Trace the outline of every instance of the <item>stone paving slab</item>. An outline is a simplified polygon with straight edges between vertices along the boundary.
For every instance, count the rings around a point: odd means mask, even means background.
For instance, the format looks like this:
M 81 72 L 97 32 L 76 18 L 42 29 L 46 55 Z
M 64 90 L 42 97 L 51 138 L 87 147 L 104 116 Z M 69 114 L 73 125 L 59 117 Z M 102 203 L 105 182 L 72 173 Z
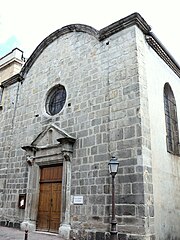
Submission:
M 13 228 L 5 227 L 0 226 L 0 240 L 24 240 L 25 238 L 25 232 L 18 229 Z M 40 232 L 36 231 L 38 232 L 29 232 L 28 235 L 28 240 L 63 240 L 65 239 L 61 238 L 56 234 L 44 233 Z

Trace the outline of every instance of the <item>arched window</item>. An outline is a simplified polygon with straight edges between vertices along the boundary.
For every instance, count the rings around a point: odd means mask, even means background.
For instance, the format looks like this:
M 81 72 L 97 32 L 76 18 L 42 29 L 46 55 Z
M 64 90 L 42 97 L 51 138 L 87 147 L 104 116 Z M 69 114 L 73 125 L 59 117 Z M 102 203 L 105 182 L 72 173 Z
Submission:
M 165 113 L 166 131 L 167 149 L 167 151 L 173 154 L 178 155 L 179 155 L 179 138 L 178 121 L 177 116 L 176 103 L 174 95 L 170 85 L 167 82 L 164 86 L 164 109 Z

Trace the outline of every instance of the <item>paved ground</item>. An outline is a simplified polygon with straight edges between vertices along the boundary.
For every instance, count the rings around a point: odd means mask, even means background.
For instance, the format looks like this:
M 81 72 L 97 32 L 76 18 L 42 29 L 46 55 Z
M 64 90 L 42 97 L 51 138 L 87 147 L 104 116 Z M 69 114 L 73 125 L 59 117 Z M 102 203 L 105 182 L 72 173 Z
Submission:
M 25 232 L 19 230 L 14 228 L 4 227 L 0 226 L 0 240 L 25 240 Z M 30 232 L 29 231 L 27 240 L 64 240 L 61 238 L 56 234 L 51 234 L 39 232 L 38 231 L 36 232 Z

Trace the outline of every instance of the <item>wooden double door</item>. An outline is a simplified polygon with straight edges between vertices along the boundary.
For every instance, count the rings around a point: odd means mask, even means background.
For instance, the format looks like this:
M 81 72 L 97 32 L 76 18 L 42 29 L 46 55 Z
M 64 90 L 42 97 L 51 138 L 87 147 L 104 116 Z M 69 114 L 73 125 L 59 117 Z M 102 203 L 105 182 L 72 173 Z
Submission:
M 40 187 L 39 204 L 38 211 L 37 226 L 37 230 L 52 232 L 53 232 L 57 233 L 59 228 L 61 215 L 61 203 L 62 181 L 62 166 L 54 166 L 50 167 L 45 167 L 41 169 Z

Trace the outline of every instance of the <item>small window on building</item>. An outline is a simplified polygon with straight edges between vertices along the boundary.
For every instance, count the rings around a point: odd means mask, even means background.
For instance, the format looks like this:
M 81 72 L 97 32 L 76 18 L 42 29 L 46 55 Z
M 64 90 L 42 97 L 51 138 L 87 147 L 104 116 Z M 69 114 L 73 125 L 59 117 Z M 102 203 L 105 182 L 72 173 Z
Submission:
M 179 136 L 178 123 L 177 114 L 176 103 L 174 95 L 170 85 L 167 82 L 164 87 L 164 109 L 165 113 L 166 131 L 167 150 L 167 151 L 175 155 L 179 155 Z
M 63 85 L 58 85 L 54 87 L 49 91 L 46 102 L 46 112 L 50 115 L 54 115 L 60 112 L 62 109 L 65 103 L 66 99 L 66 91 Z

